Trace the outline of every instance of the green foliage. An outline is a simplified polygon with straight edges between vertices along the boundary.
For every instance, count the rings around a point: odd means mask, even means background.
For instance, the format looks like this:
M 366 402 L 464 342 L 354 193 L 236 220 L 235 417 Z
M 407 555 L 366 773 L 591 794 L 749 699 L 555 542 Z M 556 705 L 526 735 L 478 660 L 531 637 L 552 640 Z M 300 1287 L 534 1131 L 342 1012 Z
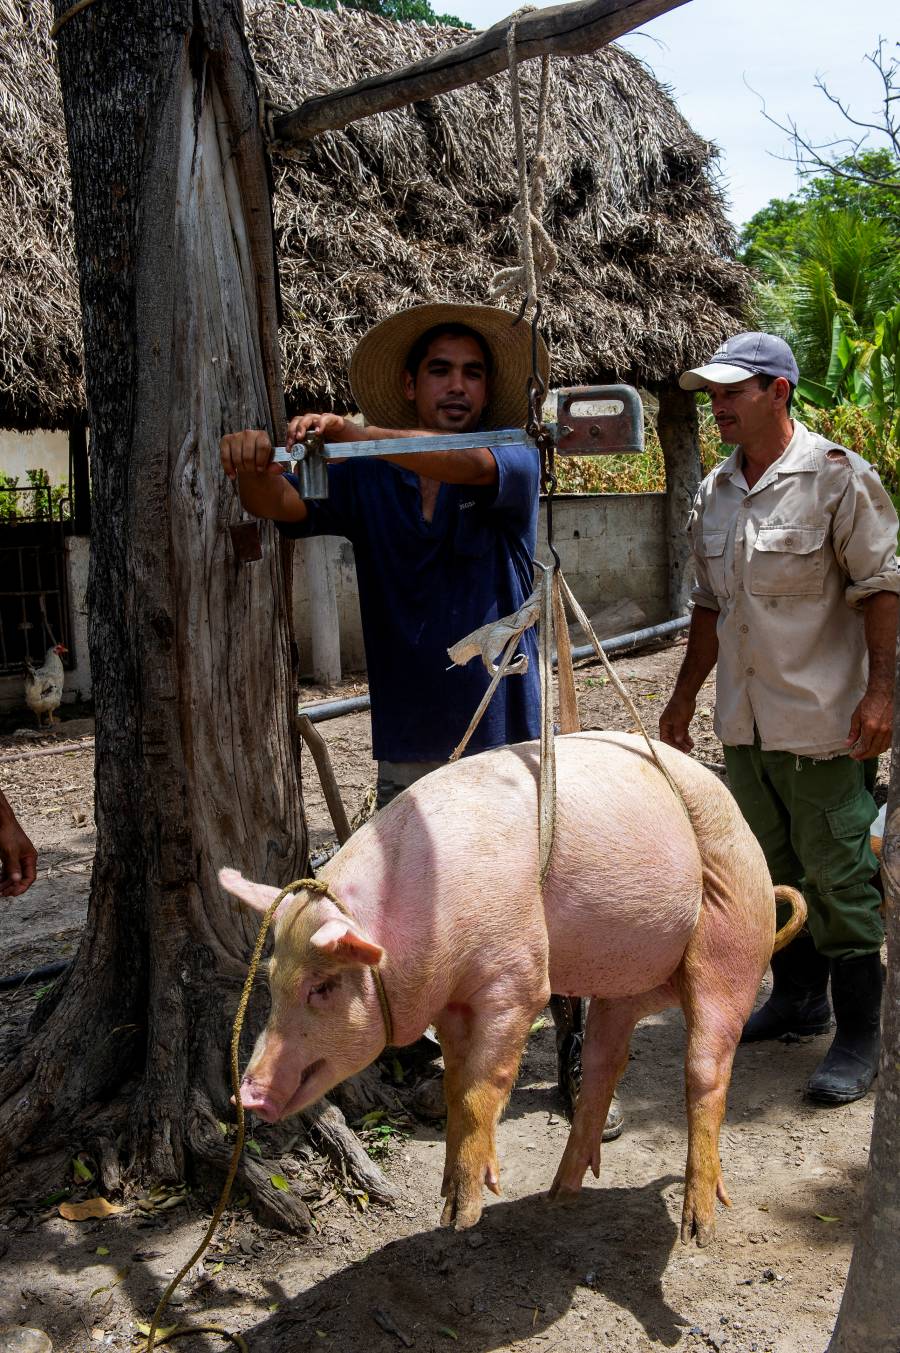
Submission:
M 0 471 L 0 521 L 7 522 L 16 520 L 18 514 L 17 509 L 16 478 Z
M 900 239 L 884 221 L 866 217 L 852 209 L 830 210 L 821 205 L 808 209 L 794 233 L 792 252 L 785 254 L 761 253 L 760 270 L 763 274 L 756 296 L 758 326 L 782 336 L 791 344 L 803 375 L 815 381 L 824 381 L 831 361 L 835 318 L 839 317 L 845 333 L 854 338 L 873 333 L 877 313 L 890 309 L 900 296 Z
M 888 310 L 877 313 L 869 336 L 849 332 L 839 313 L 835 315 L 829 365 L 823 381 L 801 380 L 798 390 L 800 416 L 832 439 L 857 451 L 876 466 L 889 492 L 896 498 L 900 493 L 898 462 L 900 458 L 900 306 L 899 302 Z
M 801 373 L 795 407 L 798 416 L 816 431 L 857 452 L 875 465 L 891 495 L 900 495 L 898 468 L 900 432 L 900 165 L 894 152 L 883 148 L 836 161 L 833 171 L 812 176 L 792 198 L 773 200 L 749 222 L 742 235 L 743 257 L 758 273 L 755 323 L 759 328 L 781 335 L 792 345 Z
M 666 487 L 664 456 L 652 419 L 648 417 L 645 424 L 645 453 L 638 455 L 579 457 L 559 457 L 556 463 L 559 493 L 627 493 L 664 492 Z M 698 411 L 702 469 L 704 474 L 731 452 L 731 448 L 723 448 L 706 398 L 702 395 Z
M 60 504 L 68 498 L 68 484 L 51 485 L 47 471 L 42 468 L 26 470 L 28 487 L 18 485 L 16 477 L 0 472 L 0 522 L 59 520 L 61 510 L 64 518 L 71 516 L 68 501 L 60 509 Z
M 809 178 L 796 193 L 786 199 L 774 199 L 750 219 L 741 232 L 739 256 L 748 266 L 765 268 L 766 256 L 774 254 L 784 259 L 803 256 L 802 231 L 810 215 L 816 211 L 852 211 L 867 221 L 879 221 L 896 237 L 900 237 L 900 168 L 890 150 L 880 149 L 837 160 L 833 171 Z
M 437 14 L 426 0 L 340 0 L 343 7 L 373 14 L 399 22 L 420 22 L 435 25 L 443 25 L 471 30 L 472 25 L 450 14 Z M 332 11 L 337 9 L 336 0 L 301 0 L 301 2 L 313 8 Z

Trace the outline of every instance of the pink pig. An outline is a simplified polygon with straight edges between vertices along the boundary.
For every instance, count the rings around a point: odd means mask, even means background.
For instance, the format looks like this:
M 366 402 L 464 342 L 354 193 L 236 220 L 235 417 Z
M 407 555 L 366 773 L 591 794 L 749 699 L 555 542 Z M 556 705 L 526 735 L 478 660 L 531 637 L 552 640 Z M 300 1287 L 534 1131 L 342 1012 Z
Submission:
M 687 804 L 691 820 L 638 736 L 580 733 L 557 738 L 557 821 L 551 865 L 542 895 L 538 880 L 537 781 L 539 744 L 529 743 L 484 753 L 441 768 L 411 787 L 353 836 L 320 874 L 353 918 L 318 894 L 289 897 L 278 910 L 270 975 L 272 1010 L 241 1084 L 242 1104 L 270 1122 L 297 1112 L 373 1061 L 385 1047 L 385 1028 L 372 971 L 377 966 L 391 1007 L 396 1045 L 410 1044 L 433 1022 L 444 1052 L 447 1131 L 442 1223 L 472 1227 L 483 1213 L 483 1185 L 500 1192 L 494 1129 L 511 1090 L 531 1024 L 551 993 L 591 996 L 583 1052 L 583 1085 L 551 1196 L 576 1194 L 588 1168 L 599 1171 L 602 1127 L 639 1018 L 680 1004 L 687 1024 L 686 1080 L 689 1134 L 681 1238 L 706 1245 L 714 1236 L 716 1195 L 727 1204 L 717 1147 L 734 1052 L 771 954 L 798 931 L 806 915 L 802 896 L 793 889 L 772 887 L 762 853 L 729 792 L 711 772 L 673 748 L 655 744 Z M 259 911 L 265 910 L 279 890 L 245 880 L 235 870 L 222 870 L 221 885 Z M 792 905 L 791 921 L 775 936 L 775 895 Z

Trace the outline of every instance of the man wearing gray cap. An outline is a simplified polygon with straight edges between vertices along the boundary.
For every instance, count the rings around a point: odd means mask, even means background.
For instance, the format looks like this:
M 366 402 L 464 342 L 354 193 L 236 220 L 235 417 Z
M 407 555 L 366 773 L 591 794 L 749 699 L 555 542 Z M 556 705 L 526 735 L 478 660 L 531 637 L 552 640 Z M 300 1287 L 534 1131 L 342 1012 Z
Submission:
M 772 959 L 773 995 L 745 1026 L 743 1041 L 822 1033 L 830 1026 L 829 977 L 837 1029 L 830 1050 L 807 1084 L 807 1096 L 822 1103 L 845 1103 L 865 1095 L 875 1078 L 879 1051 L 882 923 L 868 828 L 877 814 L 872 796 L 878 755 L 890 746 L 898 601 L 897 514 L 874 469 L 863 458 L 809 431 L 789 414 L 799 372 L 789 345 L 770 334 L 744 333 L 728 340 L 706 365 L 682 374 L 681 387 L 708 393 L 722 440 L 736 448 L 700 485 L 688 526 L 696 570 L 693 613 L 687 651 L 671 698 L 660 719 L 660 738 L 688 753 L 693 745 L 689 732 L 698 690 L 717 664 L 715 730 L 723 743 L 730 787 L 765 853 L 773 881 L 802 888 L 809 908 L 808 929 Z

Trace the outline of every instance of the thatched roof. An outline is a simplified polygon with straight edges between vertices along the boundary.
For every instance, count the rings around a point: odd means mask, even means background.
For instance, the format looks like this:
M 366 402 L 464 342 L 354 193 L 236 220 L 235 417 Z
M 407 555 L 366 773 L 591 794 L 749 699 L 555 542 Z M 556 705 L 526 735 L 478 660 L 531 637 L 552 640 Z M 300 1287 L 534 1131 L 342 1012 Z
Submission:
M 555 383 L 573 384 L 609 375 L 654 387 L 707 352 L 739 319 L 747 299 L 747 273 L 729 257 L 734 242 L 715 180 L 715 149 L 692 131 L 646 66 L 613 46 L 591 57 L 553 61 L 547 222 L 560 251 L 559 269 L 545 287 L 545 309 L 553 352 Z M 516 250 L 509 217 L 516 195 L 508 80 L 505 76 L 327 134 L 286 155 L 275 149 L 276 221 L 284 312 L 283 341 L 285 383 L 290 405 L 342 403 L 347 397 L 346 372 L 353 343 L 371 324 L 404 304 L 433 299 L 488 300 L 488 281 Z M 5 254 L 0 287 L 0 426 L 66 425 L 83 406 L 77 288 L 62 113 L 50 29 L 50 0 L 0 0 L 0 21 L 7 36 L 0 57 L 0 220 Z M 288 108 L 303 98 L 415 60 L 468 35 L 455 30 L 389 22 L 357 11 L 323 12 L 274 0 L 246 0 L 248 36 L 270 100 Z M 530 126 L 533 122 L 538 64 L 531 62 L 521 72 Z

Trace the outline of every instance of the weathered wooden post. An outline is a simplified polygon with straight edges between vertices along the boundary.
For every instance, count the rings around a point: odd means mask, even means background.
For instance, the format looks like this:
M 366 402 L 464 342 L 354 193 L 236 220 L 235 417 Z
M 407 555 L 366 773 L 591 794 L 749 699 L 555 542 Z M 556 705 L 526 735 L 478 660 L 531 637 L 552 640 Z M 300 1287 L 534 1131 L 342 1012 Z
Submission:
M 692 583 L 689 546 L 686 534 L 686 527 L 693 500 L 702 478 L 697 412 L 694 393 L 682 390 L 674 383 L 667 383 L 658 391 L 659 407 L 657 429 L 664 456 L 666 476 L 666 528 L 669 564 L 669 606 L 672 617 L 683 616 L 688 608 Z
M 100 1162 L 100 1186 L 115 1189 L 122 1155 L 152 1179 L 185 1179 L 195 1161 L 222 1162 L 229 1025 L 256 927 L 219 892 L 217 870 L 228 863 L 279 884 L 301 873 L 306 854 L 282 552 L 271 524 L 263 529 L 263 560 L 242 566 L 232 552 L 228 530 L 239 509 L 218 462 L 218 440 L 228 427 L 261 426 L 282 432 L 270 194 L 253 64 L 244 38 L 241 6 L 233 0 L 155 0 L 152 5 L 76 7 L 58 34 L 58 56 L 70 157 L 83 319 L 93 501 L 89 643 L 96 707 L 97 849 L 87 923 L 73 967 L 41 1007 L 42 1025 L 22 1054 L 0 1072 L 0 1159 L 38 1137 L 44 1150 L 76 1140 Z M 262 1173 L 250 1192 L 287 1226 L 306 1226 L 302 1200 L 270 1189 Z

